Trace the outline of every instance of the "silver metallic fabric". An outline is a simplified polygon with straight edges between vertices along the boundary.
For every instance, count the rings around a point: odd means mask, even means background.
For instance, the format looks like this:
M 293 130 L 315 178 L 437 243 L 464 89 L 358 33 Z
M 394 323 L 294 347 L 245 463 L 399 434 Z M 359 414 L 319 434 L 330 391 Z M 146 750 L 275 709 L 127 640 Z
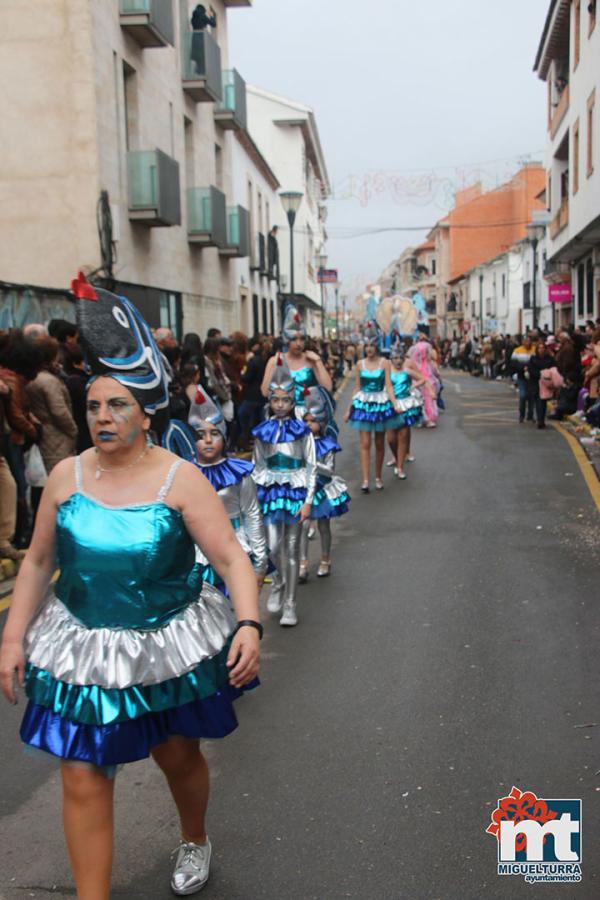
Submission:
M 332 538 L 331 527 L 331 520 L 326 518 L 317 519 L 317 526 L 319 531 L 321 543 L 321 554 L 322 558 L 330 559 L 331 553 Z M 302 526 L 300 552 L 300 559 L 304 560 L 308 559 L 308 546 L 309 542 L 308 533 L 311 526 L 316 523 L 306 519 Z
M 284 484 L 294 488 L 307 488 L 307 502 L 312 502 L 316 486 L 316 456 L 315 443 L 312 434 L 307 434 L 304 438 L 292 442 L 272 444 L 258 440 L 255 442 L 254 455 L 255 468 L 252 474 L 255 483 L 264 486 L 269 486 L 275 484 Z M 269 468 L 267 460 L 278 455 L 289 457 L 293 461 L 304 460 L 303 468 L 277 469 Z
M 283 603 L 295 603 L 298 582 L 300 549 L 301 524 L 267 523 L 267 537 L 271 559 L 276 568 L 272 575 L 272 593 L 283 596 Z
M 218 496 L 222 500 L 228 517 L 232 523 L 240 523 L 238 527 L 234 526 L 236 536 L 243 550 L 250 556 L 254 568 L 257 573 L 264 574 L 268 566 L 268 551 L 265 527 L 256 491 L 256 486 L 250 474 L 242 479 L 239 483 L 225 487 L 218 491 Z M 201 550 L 197 546 L 196 551 L 196 561 L 204 565 L 208 564 L 208 560 Z
M 129 629 L 87 628 L 75 619 L 51 590 L 45 604 L 26 634 L 26 653 L 29 663 L 50 673 L 55 679 L 69 683 L 121 689 L 138 684 L 152 685 L 177 677 L 197 667 L 200 661 L 218 654 L 236 627 L 236 619 L 228 600 L 211 585 L 205 584 L 198 599 L 160 628 L 149 631 Z

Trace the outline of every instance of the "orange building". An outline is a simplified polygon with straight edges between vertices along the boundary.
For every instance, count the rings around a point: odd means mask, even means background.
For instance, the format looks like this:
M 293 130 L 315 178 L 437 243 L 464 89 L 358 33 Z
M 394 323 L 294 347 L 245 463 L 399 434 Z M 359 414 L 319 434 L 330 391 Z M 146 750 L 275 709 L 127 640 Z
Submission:
M 544 190 L 546 174 L 542 164 L 532 163 L 525 166 L 507 183 L 494 190 L 483 193 L 479 183 L 456 193 L 454 207 L 443 221 L 449 241 L 449 265 L 448 282 L 451 283 L 476 266 L 505 252 L 516 242 L 526 237 L 526 225 L 531 222 L 533 210 L 544 210 L 544 203 L 536 198 Z

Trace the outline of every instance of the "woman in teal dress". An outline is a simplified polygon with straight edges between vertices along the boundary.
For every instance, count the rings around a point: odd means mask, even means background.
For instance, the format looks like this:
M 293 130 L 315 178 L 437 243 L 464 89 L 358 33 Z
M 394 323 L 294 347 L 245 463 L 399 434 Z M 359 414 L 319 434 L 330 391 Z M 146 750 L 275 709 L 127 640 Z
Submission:
M 210 776 L 198 739 L 223 737 L 237 726 L 232 702 L 257 680 L 261 627 L 258 621 L 257 582 L 246 554 L 238 543 L 219 497 L 195 467 L 147 441 L 151 422 L 168 404 L 167 382 L 159 351 L 144 320 L 126 299 L 92 287 L 82 278 L 75 282 L 79 330 L 94 374 L 87 396 L 88 423 L 94 447 L 57 465 L 50 475 L 42 497 L 32 542 L 18 577 L 0 651 L 0 685 L 8 701 L 16 702 L 15 676 L 29 698 L 20 731 L 23 742 L 61 758 L 65 832 L 79 900 L 109 900 L 113 846 L 113 774 L 121 764 L 152 756 L 165 775 L 180 816 L 181 838 L 170 886 L 174 893 L 185 896 L 199 890 L 208 880 L 211 848 L 204 826 Z M 215 588 L 202 585 L 193 545 L 199 545 L 229 588 L 235 611 Z M 57 560 L 60 574 L 55 586 L 49 587 Z
M 404 465 L 410 452 L 411 427 L 422 419 L 423 411 L 423 398 L 418 389 L 425 382 L 420 373 L 411 360 L 406 359 L 402 347 L 398 344 L 393 347 L 390 355 L 391 367 L 390 376 L 395 398 L 395 406 L 396 416 L 390 423 L 390 427 L 387 432 L 388 443 L 393 455 L 394 474 L 401 480 L 406 480 Z
M 357 367 L 356 385 L 350 406 L 343 419 L 360 432 L 360 455 L 363 480 L 361 490 L 365 494 L 369 493 L 369 478 L 372 434 L 375 442 L 375 486 L 377 490 L 383 490 L 382 471 L 385 449 L 385 431 L 390 427 L 395 415 L 394 404 L 395 400 L 390 377 L 390 362 L 380 356 L 380 338 L 375 325 L 369 323 L 364 330 L 365 346 L 365 359 L 361 360 Z
M 289 369 L 295 384 L 295 416 L 302 421 L 306 410 L 304 398 L 307 389 L 320 385 L 330 394 L 332 390 L 332 380 L 325 366 L 317 353 L 305 349 L 307 333 L 299 313 L 295 307 L 289 306 L 286 311 L 282 331 L 284 339 L 287 343 L 287 351 L 283 356 Z M 267 363 L 261 389 L 264 396 L 269 397 L 269 386 L 272 380 L 276 359 L 276 354 Z

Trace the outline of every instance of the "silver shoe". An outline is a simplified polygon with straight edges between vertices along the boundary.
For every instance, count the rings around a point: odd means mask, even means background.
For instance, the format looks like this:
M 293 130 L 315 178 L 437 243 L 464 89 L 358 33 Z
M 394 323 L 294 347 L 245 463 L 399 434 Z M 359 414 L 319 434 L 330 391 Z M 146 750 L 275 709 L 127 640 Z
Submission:
M 296 626 L 298 621 L 296 611 L 296 604 L 292 601 L 285 601 L 283 605 L 283 613 L 279 624 L 282 626 L 287 626 L 289 627 Z
M 278 587 L 272 586 L 267 602 L 267 608 L 268 612 L 276 614 L 280 612 L 282 608 L 282 587 Z
M 211 853 L 210 839 L 204 844 L 198 844 L 182 841 L 178 849 L 176 862 L 171 881 L 171 889 L 176 895 L 183 896 L 190 895 L 200 890 L 208 882 Z
M 321 578 L 328 577 L 331 573 L 331 560 L 321 560 L 317 572 L 317 577 Z
M 311 526 L 308 531 L 307 537 L 309 541 L 314 539 L 316 535 L 316 530 L 315 528 Z
M 299 571 L 298 580 L 300 584 L 305 584 L 308 579 L 309 570 L 308 565 L 308 560 L 301 560 L 299 566 Z

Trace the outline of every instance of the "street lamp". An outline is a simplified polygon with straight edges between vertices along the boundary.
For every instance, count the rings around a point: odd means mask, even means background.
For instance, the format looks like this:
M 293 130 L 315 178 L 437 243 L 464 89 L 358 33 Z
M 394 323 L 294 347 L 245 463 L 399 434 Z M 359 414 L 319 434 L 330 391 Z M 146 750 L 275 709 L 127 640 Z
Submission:
M 321 305 L 321 336 L 324 341 L 325 338 L 325 309 L 324 292 L 323 273 L 327 264 L 327 255 L 322 252 L 316 256 L 318 268 L 320 285 Z
M 335 284 L 335 306 L 336 328 L 336 340 L 340 341 L 339 340 L 340 336 L 339 327 L 339 293 L 341 286 L 342 282 L 338 280 Z
M 539 241 L 544 239 L 546 228 L 545 224 L 534 221 L 526 227 L 529 242 L 532 246 L 533 252 L 533 273 L 532 296 L 532 312 L 533 330 L 537 330 L 537 281 L 538 259 L 537 249 Z
M 295 294 L 294 274 L 294 252 L 293 229 L 297 212 L 298 212 L 303 196 L 302 192 L 289 191 L 280 193 L 280 198 L 289 223 L 290 233 L 290 291 L 292 302 Z

